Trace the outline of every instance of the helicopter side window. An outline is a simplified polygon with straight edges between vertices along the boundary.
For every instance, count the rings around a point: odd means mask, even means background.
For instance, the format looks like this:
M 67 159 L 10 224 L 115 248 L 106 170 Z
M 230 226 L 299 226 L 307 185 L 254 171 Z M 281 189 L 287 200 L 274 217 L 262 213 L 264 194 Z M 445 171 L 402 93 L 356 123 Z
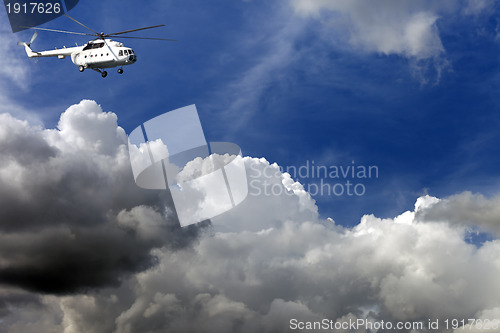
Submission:
M 124 51 L 125 56 L 126 55 L 128 55 L 128 51 L 126 48 Z
M 118 56 L 123 56 L 123 50 L 119 50 L 119 52 Z
M 129 54 L 134 54 L 134 51 L 131 49 L 129 49 Z

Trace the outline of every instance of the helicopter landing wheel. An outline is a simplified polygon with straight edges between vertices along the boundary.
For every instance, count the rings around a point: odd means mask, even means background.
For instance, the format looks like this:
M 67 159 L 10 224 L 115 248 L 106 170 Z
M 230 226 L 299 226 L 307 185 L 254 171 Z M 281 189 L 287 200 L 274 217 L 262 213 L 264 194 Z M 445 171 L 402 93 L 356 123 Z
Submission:
M 122 73 L 124 72 L 122 68 L 120 68 L 116 71 L 120 74 L 124 74 Z
M 80 65 L 79 67 L 79 71 L 82 72 L 85 70 L 84 66 Z
M 101 74 L 101 75 L 104 79 L 107 75 L 107 72 L 105 71 L 104 70 Z

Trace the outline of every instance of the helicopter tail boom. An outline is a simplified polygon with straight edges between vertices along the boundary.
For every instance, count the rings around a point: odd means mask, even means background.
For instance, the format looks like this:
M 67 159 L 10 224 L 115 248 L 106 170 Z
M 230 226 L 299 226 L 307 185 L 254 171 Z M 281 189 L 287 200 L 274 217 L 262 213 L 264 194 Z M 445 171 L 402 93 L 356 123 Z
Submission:
M 25 50 L 29 58 L 37 57 L 37 53 L 33 52 L 28 43 L 21 43 L 21 42 L 17 44 L 25 47 Z
M 38 34 L 35 32 L 29 43 L 23 42 L 18 42 L 18 45 L 23 46 L 29 58 L 48 57 L 58 57 L 59 59 L 63 59 L 67 56 L 69 56 L 76 51 L 80 51 L 82 47 L 76 47 L 68 48 L 64 47 L 60 49 L 45 51 L 36 52 L 31 49 L 31 44 L 36 38 Z

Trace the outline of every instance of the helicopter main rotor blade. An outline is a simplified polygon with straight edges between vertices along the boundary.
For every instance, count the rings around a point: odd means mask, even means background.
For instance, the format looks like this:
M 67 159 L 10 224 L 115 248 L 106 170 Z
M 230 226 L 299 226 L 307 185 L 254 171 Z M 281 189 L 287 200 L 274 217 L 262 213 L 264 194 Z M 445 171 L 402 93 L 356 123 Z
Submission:
M 91 34 L 75 32 L 60 30 L 43 28 L 35 27 L 20 26 L 23 28 L 27 28 L 37 30 L 41 30 L 46 31 L 63 33 L 79 35 L 93 36 L 95 35 Z
M 73 18 L 67 14 L 63 14 L 78 24 L 93 32 L 94 34 L 76 32 L 45 28 L 31 27 L 24 26 L 21 28 L 29 28 L 31 29 L 47 31 L 63 33 L 78 35 L 91 36 L 95 36 L 99 39 L 104 39 L 107 37 L 113 37 L 128 33 L 150 29 L 166 26 L 164 25 L 158 25 L 141 28 L 123 31 L 109 34 L 99 33 Z M 172 41 L 178 41 L 171 39 L 154 38 L 140 37 L 134 37 L 120 36 L 120 38 L 137 39 L 149 40 Z
M 99 36 L 102 34 L 100 33 L 99 33 L 92 29 L 88 27 L 82 23 L 73 18 L 67 14 L 65 14 L 67 13 L 63 14 L 78 24 L 93 32 L 94 33 Z
M 121 39 L 123 38 L 132 39 L 152 40 L 169 41 L 177 41 L 179 40 L 167 39 L 154 38 L 140 37 L 122 36 L 118 37 Z M 114 37 L 111 35 L 104 35 L 107 37 Z
M 119 35 L 127 33 L 149 29 L 160 27 L 166 26 L 164 25 L 154 25 L 156 26 L 152 26 L 143 28 L 134 29 L 120 32 L 114 33 L 106 34 L 103 36 L 110 36 Z

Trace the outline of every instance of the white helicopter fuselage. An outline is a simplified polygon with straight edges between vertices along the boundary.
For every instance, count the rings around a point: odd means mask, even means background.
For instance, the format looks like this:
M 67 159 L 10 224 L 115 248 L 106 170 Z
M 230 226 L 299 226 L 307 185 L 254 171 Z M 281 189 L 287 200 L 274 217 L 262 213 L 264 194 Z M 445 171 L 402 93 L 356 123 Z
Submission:
M 166 26 L 162 24 L 107 34 L 103 32 L 100 33 L 88 27 L 65 13 L 64 15 L 81 26 L 93 33 L 85 33 L 37 27 L 23 27 L 29 29 L 69 34 L 78 35 L 93 36 L 98 37 L 81 46 L 51 50 L 37 52 L 32 50 L 30 46 L 39 34 L 36 31 L 29 42 L 18 42 L 18 45 L 24 46 L 26 52 L 29 58 L 52 57 L 58 57 L 60 60 L 70 56 L 73 63 L 78 66 L 79 71 L 82 72 L 86 69 L 91 69 L 100 73 L 104 79 L 108 74 L 105 69 L 115 67 L 119 67 L 117 71 L 119 74 L 123 74 L 123 66 L 134 64 L 138 60 L 135 53 L 131 48 L 125 47 L 122 43 L 106 38 L 109 37 L 120 36 L 124 38 L 148 40 L 171 41 L 177 41 L 170 39 L 131 36 L 126 37 L 121 35 Z
M 31 50 L 30 45 L 25 43 L 24 44 L 27 55 L 31 58 L 48 57 L 58 57 L 60 60 L 70 56 L 73 63 L 79 67 L 80 71 L 88 68 L 96 70 L 116 67 L 120 67 L 133 64 L 137 61 L 137 57 L 134 51 L 130 48 L 124 47 L 122 43 L 114 41 L 110 39 L 103 40 L 99 39 L 90 41 L 86 45 L 45 51 L 38 52 Z

